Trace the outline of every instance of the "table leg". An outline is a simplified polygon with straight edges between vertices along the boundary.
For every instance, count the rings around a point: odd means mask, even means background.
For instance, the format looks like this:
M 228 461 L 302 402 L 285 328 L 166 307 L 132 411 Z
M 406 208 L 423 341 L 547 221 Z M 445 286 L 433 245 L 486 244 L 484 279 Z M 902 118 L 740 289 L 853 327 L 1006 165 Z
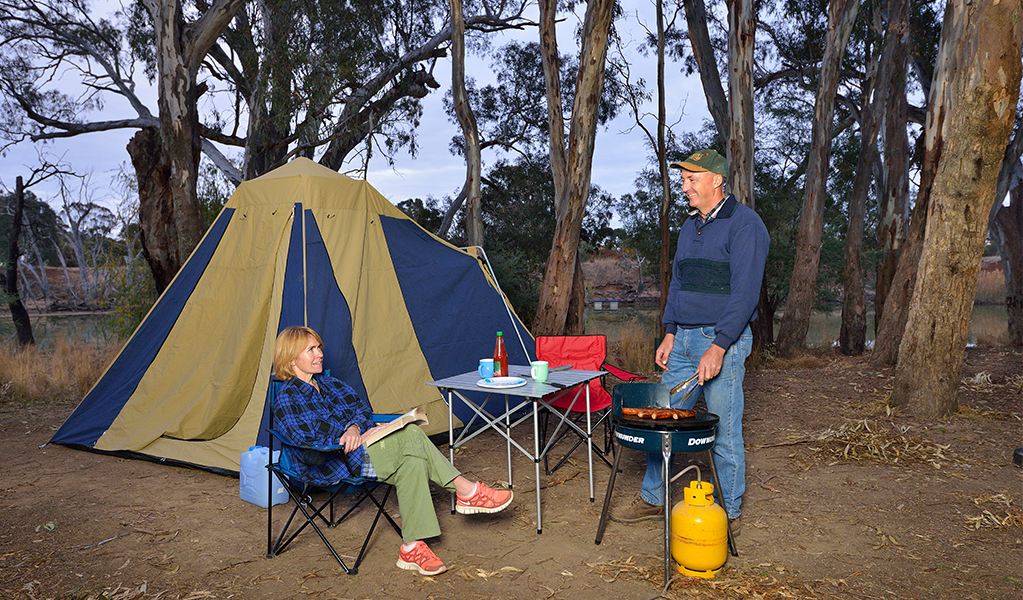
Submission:
M 588 462 L 589 476 L 589 481 L 590 503 L 594 502 L 594 488 L 593 465 L 592 429 L 590 386 L 588 381 L 586 384 L 586 421 Z
M 540 492 L 540 458 L 539 435 L 538 412 L 538 403 L 533 402 L 534 448 L 533 458 L 535 470 L 536 498 L 537 516 L 537 533 L 541 535 L 542 531 L 541 503 Z
M 508 472 L 508 480 L 509 488 L 513 488 L 512 481 L 512 463 L 510 419 L 510 402 L 509 397 L 506 393 L 505 398 L 505 420 L 506 442 L 506 448 Z
M 449 461 L 454 467 L 454 450 L 453 419 L 453 392 L 449 388 L 448 393 L 448 405 L 449 409 L 448 413 L 449 431 Z M 456 514 L 456 497 L 454 492 L 450 493 L 451 499 L 451 514 Z

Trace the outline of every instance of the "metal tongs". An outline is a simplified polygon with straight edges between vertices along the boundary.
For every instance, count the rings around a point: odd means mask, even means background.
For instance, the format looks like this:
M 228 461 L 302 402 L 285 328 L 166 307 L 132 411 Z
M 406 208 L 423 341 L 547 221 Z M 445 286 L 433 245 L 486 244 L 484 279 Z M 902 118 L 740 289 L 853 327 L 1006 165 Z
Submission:
M 670 395 L 674 395 L 681 390 L 698 379 L 698 372 L 690 378 L 674 386 L 670 391 Z M 687 401 L 693 394 L 697 386 L 694 386 L 684 393 L 682 400 L 683 403 Z

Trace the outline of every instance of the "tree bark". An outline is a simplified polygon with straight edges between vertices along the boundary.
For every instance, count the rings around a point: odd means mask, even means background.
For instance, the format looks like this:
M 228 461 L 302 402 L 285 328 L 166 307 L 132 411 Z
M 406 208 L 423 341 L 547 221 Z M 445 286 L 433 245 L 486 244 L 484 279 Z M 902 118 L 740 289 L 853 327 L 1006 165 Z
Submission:
M 887 83 L 896 44 L 897 34 L 890 28 L 885 33 L 877 61 L 867 69 L 869 74 L 864 84 L 864 101 L 861 111 L 861 145 L 849 203 L 847 232 L 844 249 L 843 285 L 844 291 L 839 345 L 841 353 L 851 356 L 859 356 L 864 352 L 866 345 L 866 303 L 862 262 L 862 253 L 865 211 L 876 157 L 877 139 L 880 127 L 880 115 L 887 98 Z
M 1016 348 L 1023 347 L 1023 182 L 1018 182 L 1009 192 L 1010 204 L 1001 208 L 996 215 L 995 226 L 1001 242 L 999 246 L 1002 259 L 1003 276 L 1006 284 L 1006 305 L 1008 317 L 1008 329 L 1009 345 Z
M 14 214 L 11 222 L 4 290 L 8 297 L 7 301 L 15 327 L 20 347 L 35 344 L 29 316 L 18 291 L 18 274 L 17 265 L 20 254 L 18 242 L 22 225 L 25 198 L 24 193 L 24 184 L 21 176 L 17 176 L 16 181 Z
M 875 339 L 882 319 L 886 301 L 894 279 L 900 252 L 907 237 L 909 180 L 908 175 L 909 149 L 907 136 L 908 106 L 906 91 L 908 68 L 909 26 L 908 22 L 909 0 L 888 0 L 889 22 L 885 40 L 885 52 L 889 52 L 889 34 L 893 45 L 883 64 L 888 68 L 888 77 L 879 81 L 879 85 L 887 91 L 884 125 L 884 180 L 879 202 L 879 217 L 876 232 L 877 242 L 883 258 L 876 271 L 875 296 Z
M 555 197 L 555 213 L 557 220 L 561 219 L 564 208 L 562 204 L 567 197 L 565 190 L 569 175 L 565 141 L 564 108 L 560 78 L 561 66 L 556 34 L 556 24 L 557 4 L 556 0 L 539 0 L 540 20 L 540 48 L 545 80 L 546 97 L 548 112 L 549 150 Z
M 727 98 L 723 88 L 707 26 L 707 15 L 704 0 L 684 0 L 684 4 L 688 29 L 694 57 L 697 63 L 708 107 L 714 121 L 722 143 L 727 144 L 731 138 L 730 127 L 730 113 Z M 733 0 L 729 0 L 730 13 Z
M 582 329 L 582 315 L 578 302 L 582 289 L 573 290 L 573 284 L 582 285 L 581 272 L 577 277 L 580 232 L 591 181 L 592 157 L 596 134 L 597 116 L 602 91 L 604 70 L 614 0 L 592 0 L 587 5 L 582 34 L 582 43 L 569 138 L 565 177 L 559 186 L 556 164 L 564 154 L 564 146 L 554 147 L 555 127 L 562 131 L 560 114 L 554 111 L 561 106 L 559 93 L 555 106 L 549 105 L 552 138 L 551 159 L 555 182 L 557 223 L 539 300 L 535 329 L 541 335 L 557 335 L 569 330 L 578 331 Z M 558 72 L 556 45 L 554 38 L 554 8 L 548 1 L 541 1 L 541 43 L 549 103 L 552 98 L 552 80 L 556 80 Z M 570 315 L 569 306 L 573 297 L 577 298 L 577 311 Z
M 898 257 L 887 296 L 884 301 L 884 310 L 876 325 L 875 347 L 870 360 L 878 366 L 895 366 L 908 315 L 908 307 L 914 292 L 928 213 L 929 185 L 920 187 L 912 213 L 908 232 Z
M 475 116 L 470 105 L 465 84 L 465 28 L 461 0 L 450 0 L 452 19 L 451 51 L 452 57 L 452 88 L 454 109 L 465 139 L 466 177 L 467 198 L 465 227 L 467 236 L 467 241 L 470 246 L 484 246 L 481 207 L 481 158 L 479 134 Z
M 730 119 L 727 153 L 729 165 L 729 189 L 741 203 L 755 209 L 754 186 L 754 113 L 753 90 L 753 51 L 756 28 L 752 0 L 728 0 L 729 35 L 728 40 L 729 98 L 728 106 Z
M 989 232 L 1002 258 L 1003 277 L 1005 282 L 1009 345 L 1013 347 L 1023 347 L 1023 165 L 1019 162 L 1023 153 L 1023 121 L 1017 120 L 1013 138 L 1006 151 L 999 175 L 994 204 L 989 222 Z M 1009 197 L 1009 205 L 1003 205 L 1001 198 Z
M 942 131 L 951 108 L 952 99 L 948 90 L 949 82 L 932 76 L 928 81 L 927 114 L 922 140 L 920 182 L 910 220 L 908 231 L 898 258 L 887 296 L 884 300 L 881 317 L 877 318 L 875 348 L 871 359 L 874 364 L 881 366 L 892 366 L 896 365 L 908 318 L 910 303 L 914 293 L 927 224 L 930 212 L 929 207 L 932 188 L 942 154 L 945 141 Z
M 828 167 L 830 163 L 831 140 L 834 118 L 833 110 L 842 59 L 859 7 L 859 0 L 830 0 L 828 12 L 828 29 L 820 79 L 816 96 L 810 153 L 804 198 L 796 244 L 794 267 L 777 343 L 779 355 L 790 356 L 804 349 L 810 314 L 814 303 L 815 285 L 819 264 Z
M 142 251 L 153 275 L 157 294 L 163 293 L 181 266 L 178 260 L 178 240 L 173 216 L 173 199 L 169 189 L 170 169 L 166 155 L 162 150 L 159 132 L 154 128 L 144 128 L 135 133 L 127 146 L 136 174 L 139 197 L 139 216 Z
M 656 140 L 658 163 L 662 194 L 659 212 L 660 244 L 659 263 L 659 315 L 663 315 L 666 307 L 671 275 L 672 258 L 670 240 L 670 209 L 672 201 L 669 168 L 667 163 L 666 120 L 665 52 L 665 42 L 663 2 L 655 2 L 657 35 L 657 87 L 658 103 L 657 136 Z M 658 320 L 658 335 L 663 338 L 666 329 L 664 324 Z M 640 269 L 640 281 L 642 284 L 642 269 Z
M 161 144 L 168 167 L 165 185 L 170 201 L 170 216 L 177 239 L 176 247 L 168 249 L 168 256 L 172 251 L 175 273 L 197 245 L 204 232 L 196 189 L 201 146 L 199 133 L 197 73 L 209 49 L 244 4 L 244 0 L 215 0 L 199 19 L 189 25 L 185 21 L 180 0 L 142 0 L 153 21 L 155 35 L 159 116 Z
M 932 93 L 936 90 L 945 97 L 946 117 L 934 130 L 942 148 L 931 190 L 928 217 L 917 281 L 898 358 L 890 403 L 916 416 L 939 418 L 955 412 L 971 315 L 990 212 L 1000 170 L 1014 118 L 1023 66 L 1020 59 L 1023 42 L 1023 19 L 1020 1 L 978 2 L 951 0 L 946 8 Z

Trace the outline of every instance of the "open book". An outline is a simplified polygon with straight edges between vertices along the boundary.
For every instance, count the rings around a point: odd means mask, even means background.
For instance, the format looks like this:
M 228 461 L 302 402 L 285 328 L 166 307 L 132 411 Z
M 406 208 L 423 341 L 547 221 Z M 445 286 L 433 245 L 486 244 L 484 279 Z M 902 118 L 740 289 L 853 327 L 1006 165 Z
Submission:
M 417 406 L 408 412 L 393 420 L 383 425 L 383 427 L 375 431 L 368 437 L 363 442 L 365 446 L 370 445 L 411 423 L 422 425 L 428 424 L 428 419 L 423 406 Z

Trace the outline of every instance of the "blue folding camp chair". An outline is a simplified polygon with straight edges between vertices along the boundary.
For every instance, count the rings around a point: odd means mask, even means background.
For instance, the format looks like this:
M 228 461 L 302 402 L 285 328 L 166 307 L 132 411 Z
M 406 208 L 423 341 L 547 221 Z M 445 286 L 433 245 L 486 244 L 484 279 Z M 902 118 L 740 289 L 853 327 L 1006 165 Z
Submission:
M 282 482 L 295 506 L 275 542 L 273 532 L 273 502 L 269 503 L 267 523 L 267 557 L 272 558 L 282 552 L 307 526 L 311 526 L 333 556 L 347 574 L 356 574 L 370 540 L 381 515 L 401 537 L 401 529 L 384 508 L 394 486 L 371 479 L 356 477 L 344 479 L 331 486 L 318 486 L 302 480 L 292 467 L 296 449 L 318 452 L 339 452 L 343 448 L 337 445 L 319 446 L 309 446 L 293 443 L 283 434 L 273 428 L 274 402 L 283 383 L 273 378 L 268 392 L 269 414 L 268 423 L 270 462 L 268 466 L 271 485 L 275 475 Z M 368 499 L 376 508 L 376 513 L 352 565 L 348 566 L 324 534 L 317 521 L 333 529 L 345 520 Z M 335 519 L 334 500 L 342 494 L 356 494 L 356 500 L 340 517 Z M 400 415 L 374 415 L 374 420 L 379 423 L 390 421 Z M 274 439 L 281 444 L 279 457 L 274 461 Z M 317 504 L 312 495 L 327 495 L 326 500 Z M 385 489 L 382 498 L 378 498 L 375 493 L 381 488 Z M 300 514 L 304 517 L 296 523 L 296 518 Z

